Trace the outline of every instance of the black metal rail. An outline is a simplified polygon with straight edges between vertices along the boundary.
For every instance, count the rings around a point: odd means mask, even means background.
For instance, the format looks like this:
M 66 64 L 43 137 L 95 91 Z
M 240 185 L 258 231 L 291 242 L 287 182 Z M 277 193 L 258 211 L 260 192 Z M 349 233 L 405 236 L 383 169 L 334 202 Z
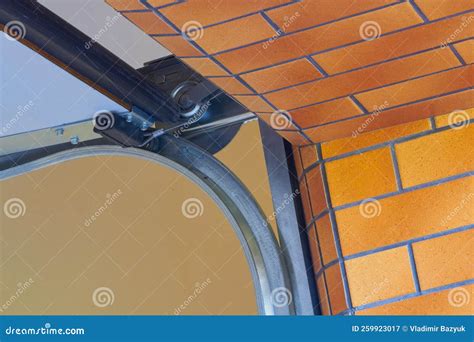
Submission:
M 180 129 L 179 135 L 196 143 L 212 153 L 219 151 L 231 140 L 237 132 L 242 120 L 239 116 L 249 111 L 208 80 L 197 73 L 175 57 L 171 56 L 150 62 L 140 69 L 136 70 L 95 41 L 34 0 L 0 0 L 0 27 L 9 27 L 13 22 L 21 30 L 16 37 L 20 41 L 59 66 L 128 109 L 139 108 L 146 121 L 155 121 L 158 127 L 171 128 L 176 127 Z M 187 128 L 195 128 L 191 134 L 187 132 Z M 200 126 L 206 127 L 205 131 L 201 132 Z M 226 127 L 222 127 L 221 121 L 226 123 Z M 190 115 L 184 115 L 188 110 Z

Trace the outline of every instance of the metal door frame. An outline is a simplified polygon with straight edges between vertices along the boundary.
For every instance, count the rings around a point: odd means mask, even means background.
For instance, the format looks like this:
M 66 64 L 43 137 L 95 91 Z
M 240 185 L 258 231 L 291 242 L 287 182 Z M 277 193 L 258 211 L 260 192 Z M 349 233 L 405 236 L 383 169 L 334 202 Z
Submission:
M 20 165 L 12 158 L 10 167 L 0 171 L 0 180 L 4 180 L 46 167 L 72 160 L 101 155 L 130 157 L 150 161 L 174 170 L 188 178 L 202 188 L 215 202 L 221 209 L 233 228 L 238 237 L 250 268 L 255 290 L 259 315 L 295 315 L 295 306 L 290 278 L 283 253 L 261 209 L 249 191 L 233 173 L 224 165 L 210 154 L 197 146 L 181 138 L 165 135 L 146 149 L 124 148 L 114 145 L 101 145 L 71 148 L 71 145 L 60 151 L 32 160 Z

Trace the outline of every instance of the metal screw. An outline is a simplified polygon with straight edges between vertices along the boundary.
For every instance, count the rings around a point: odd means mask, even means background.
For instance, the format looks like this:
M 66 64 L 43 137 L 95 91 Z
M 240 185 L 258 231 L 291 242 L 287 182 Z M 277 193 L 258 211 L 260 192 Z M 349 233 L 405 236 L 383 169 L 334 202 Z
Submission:
M 55 131 L 56 135 L 58 136 L 62 136 L 64 133 L 64 129 L 62 128 L 57 128 Z
M 77 145 L 79 142 L 79 138 L 78 136 L 74 136 L 70 138 L 70 141 L 72 145 Z

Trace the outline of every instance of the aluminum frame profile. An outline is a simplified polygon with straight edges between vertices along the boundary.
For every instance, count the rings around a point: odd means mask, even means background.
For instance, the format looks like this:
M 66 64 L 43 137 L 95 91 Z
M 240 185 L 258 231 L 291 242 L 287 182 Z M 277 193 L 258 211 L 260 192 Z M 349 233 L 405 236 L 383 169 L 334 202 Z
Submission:
M 287 152 L 284 139 L 264 122 L 260 120 L 259 124 L 268 176 L 272 197 L 282 254 L 286 262 L 293 290 L 293 298 L 297 315 L 311 315 L 320 314 L 318 300 L 309 247 L 306 237 L 306 232 L 302 229 L 305 225 L 301 206 L 299 202 L 299 188 L 292 180 L 292 173 L 295 174 L 290 161 L 293 156 Z

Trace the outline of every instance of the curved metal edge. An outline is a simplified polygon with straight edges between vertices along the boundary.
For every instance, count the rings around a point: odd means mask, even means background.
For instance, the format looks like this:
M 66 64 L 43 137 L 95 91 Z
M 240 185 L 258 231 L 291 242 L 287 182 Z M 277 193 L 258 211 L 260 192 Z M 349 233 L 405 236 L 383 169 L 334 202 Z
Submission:
M 267 315 L 293 315 L 295 312 L 292 300 L 292 292 L 287 268 L 282 256 L 280 248 L 260 208 L 249 192 L 233 173 L 214 157 L 193 144 L 185 141 L 168 136 L 163 136 L 158 147 L 152 147 L 150 151 L 131 148 L 126 149 L 118 146 L 94 146 L 78 148 L 61 152 L 15 167 L 0 172 L 0 181 L 49 166 L 71 160 L 100 155 L 105 155 L 133 157 L 150 161 L 167 167 L 180 173 L 198 185 L 215 201 L 231 224 L 239 239 L 251 271 L 255 289 L 259 314 Z

